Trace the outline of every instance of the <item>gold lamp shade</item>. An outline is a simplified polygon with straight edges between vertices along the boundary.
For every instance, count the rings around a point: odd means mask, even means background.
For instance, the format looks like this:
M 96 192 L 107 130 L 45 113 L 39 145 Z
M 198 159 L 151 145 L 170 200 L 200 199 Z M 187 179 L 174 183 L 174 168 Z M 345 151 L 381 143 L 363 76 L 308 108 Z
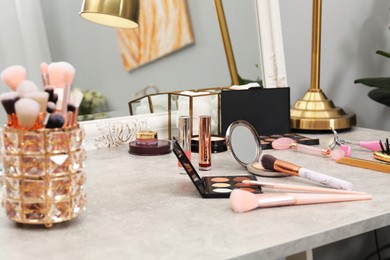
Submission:
M 82 5 L 82 9 L 80 13 L 80 16 L 89 21 L 108 26 L 120 28 L 138 28 L 139 8 L 140 4 L 139 0 L 84 0 Z

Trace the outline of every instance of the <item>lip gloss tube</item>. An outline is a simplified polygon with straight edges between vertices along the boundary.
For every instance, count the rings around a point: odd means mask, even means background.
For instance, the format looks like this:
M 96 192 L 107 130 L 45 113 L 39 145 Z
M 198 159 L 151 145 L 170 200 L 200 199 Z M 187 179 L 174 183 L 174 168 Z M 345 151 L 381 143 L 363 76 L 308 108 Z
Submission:
M 206 171 L 211 170 L 211 116 L 199 116 L 199 152 L 198 150 L 199 156 L 199 161 L 198 159 L 199 166 L 199 170 L 201 170 Z
M 191 130 L 190 132 L 191 126 L 191 118 L 188 116 L 180 116 L 178 119 L 178 142 L 181 147 L 190 161 L 191 161 Z M 181 164 L 178 160 L 178 166 L 181 167 L 183 166 Z

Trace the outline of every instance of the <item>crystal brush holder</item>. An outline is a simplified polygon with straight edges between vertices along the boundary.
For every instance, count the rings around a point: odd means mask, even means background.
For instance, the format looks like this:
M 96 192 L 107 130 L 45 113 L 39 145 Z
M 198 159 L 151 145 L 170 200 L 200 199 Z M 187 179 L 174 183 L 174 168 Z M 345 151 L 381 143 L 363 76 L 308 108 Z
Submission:
M 85 181 L 84 163 L 85 155 L 83 148 L 84 132 L 78 127 L 55 129 L 43 129 L 32 131 L 28 131 L 5 127 L 1 130 L 1 141 L 3 157 L 3 204 L 8 218 L 18 223 L 31 224 L 42 224 L 49 228 L 55 223 L 71 220 L 85 210 L 86 196 L 84 187 Z

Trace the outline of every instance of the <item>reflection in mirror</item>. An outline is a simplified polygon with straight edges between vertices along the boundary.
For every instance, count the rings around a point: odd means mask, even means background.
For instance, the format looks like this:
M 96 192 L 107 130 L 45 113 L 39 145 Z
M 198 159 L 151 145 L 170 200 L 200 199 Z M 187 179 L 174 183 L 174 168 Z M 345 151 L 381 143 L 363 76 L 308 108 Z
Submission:
M 259 139 L 256 131 L 247 121 L 239 120 L 232 123 L 229 127 L 226 133 L 226 143 L 229 151 L 237 161 L 239 163 L 243 166 L 245 166 L 258 160 L 260 156 L 261 152 L 261 147 Z

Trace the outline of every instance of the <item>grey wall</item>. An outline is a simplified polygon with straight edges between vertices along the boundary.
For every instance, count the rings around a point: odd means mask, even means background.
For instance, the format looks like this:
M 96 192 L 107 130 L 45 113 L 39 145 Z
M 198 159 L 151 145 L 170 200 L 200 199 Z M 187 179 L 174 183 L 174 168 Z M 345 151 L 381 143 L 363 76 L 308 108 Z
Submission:
M 163 91 L 224 86 L 231 84 L 216 18 L 213 1 L 202 1 L 188 0 L 196 43 L 191 46 L 131 72 L 124 71 L 120 57 L 115 30 L 82 20 L 78 15 L 82 1 L 41 0 L 53 61 L 66 60 L 74 64 L 77 70 L 76 85 L 83 89 L 98 89 L 108 98 L 111 109 L 127 113 L 127 102 L 133 98 L 135 93 L 151 83 L 156 85 Z M 389 31 L 389 0 L 370 1 L 362 0 L 328 0 L 323 2 L 321 81 L 320 86 L 327 96 L 338 106 L 357 114 L 358 126 L 390 130 L 389 109 L 367 98 L 368 87 L 354 84 L 354 79 L 370 76 L 388 76 L 390 61 L 375 54 L 375 50 L 390 50 Z M 301 1 L 281 0 L 281 9 L 288 79 L 291 87 L 291 99 L 292 105 L 309 88 L 310 72 L 312 0 Z M 255 33 L 255 21 L 252 0 L 243 1 L 225 0 L 224 4 L 229 23 L 239 73 L 246 78 L 256 79 L 260 74 L 254 66 L 258 64 L 257 39 Z
M 78 14 L 81 8 L 81 1 L 41 0 L 53 61 L 65 60 L 73 64 L 77 69 L 75 81 L 75 85 L 83 89 L 93 89 L 100 90 L 108 99 L 111 110 L 120 110 L 124 114 L 128 114 L 127 101 L 134 99 L 134 94 L 151 83 L 156 85 L 162 92 L 167 91 L 226 86 L 231 83 L 213 1 L 202 1 L 188 0 L 189 7 L 195 38 L 195 44 L 149 64 L 130 72 L 125 71 L 122 65 L 115 29 L 99 25 L 83 20 Z M 228 0 L 225 5 L 226 13 L 231 31 L 233 46 L 236 52 L 237 65 L 240 75 L 246 78 L 256 79 L 261 73 L 254 64 L 259 64 L 259 57 L 256 28 L 255 12 L 253 8 L 254 4 L 253 0 L 245 1 L 245 5 L 233 0 Z

